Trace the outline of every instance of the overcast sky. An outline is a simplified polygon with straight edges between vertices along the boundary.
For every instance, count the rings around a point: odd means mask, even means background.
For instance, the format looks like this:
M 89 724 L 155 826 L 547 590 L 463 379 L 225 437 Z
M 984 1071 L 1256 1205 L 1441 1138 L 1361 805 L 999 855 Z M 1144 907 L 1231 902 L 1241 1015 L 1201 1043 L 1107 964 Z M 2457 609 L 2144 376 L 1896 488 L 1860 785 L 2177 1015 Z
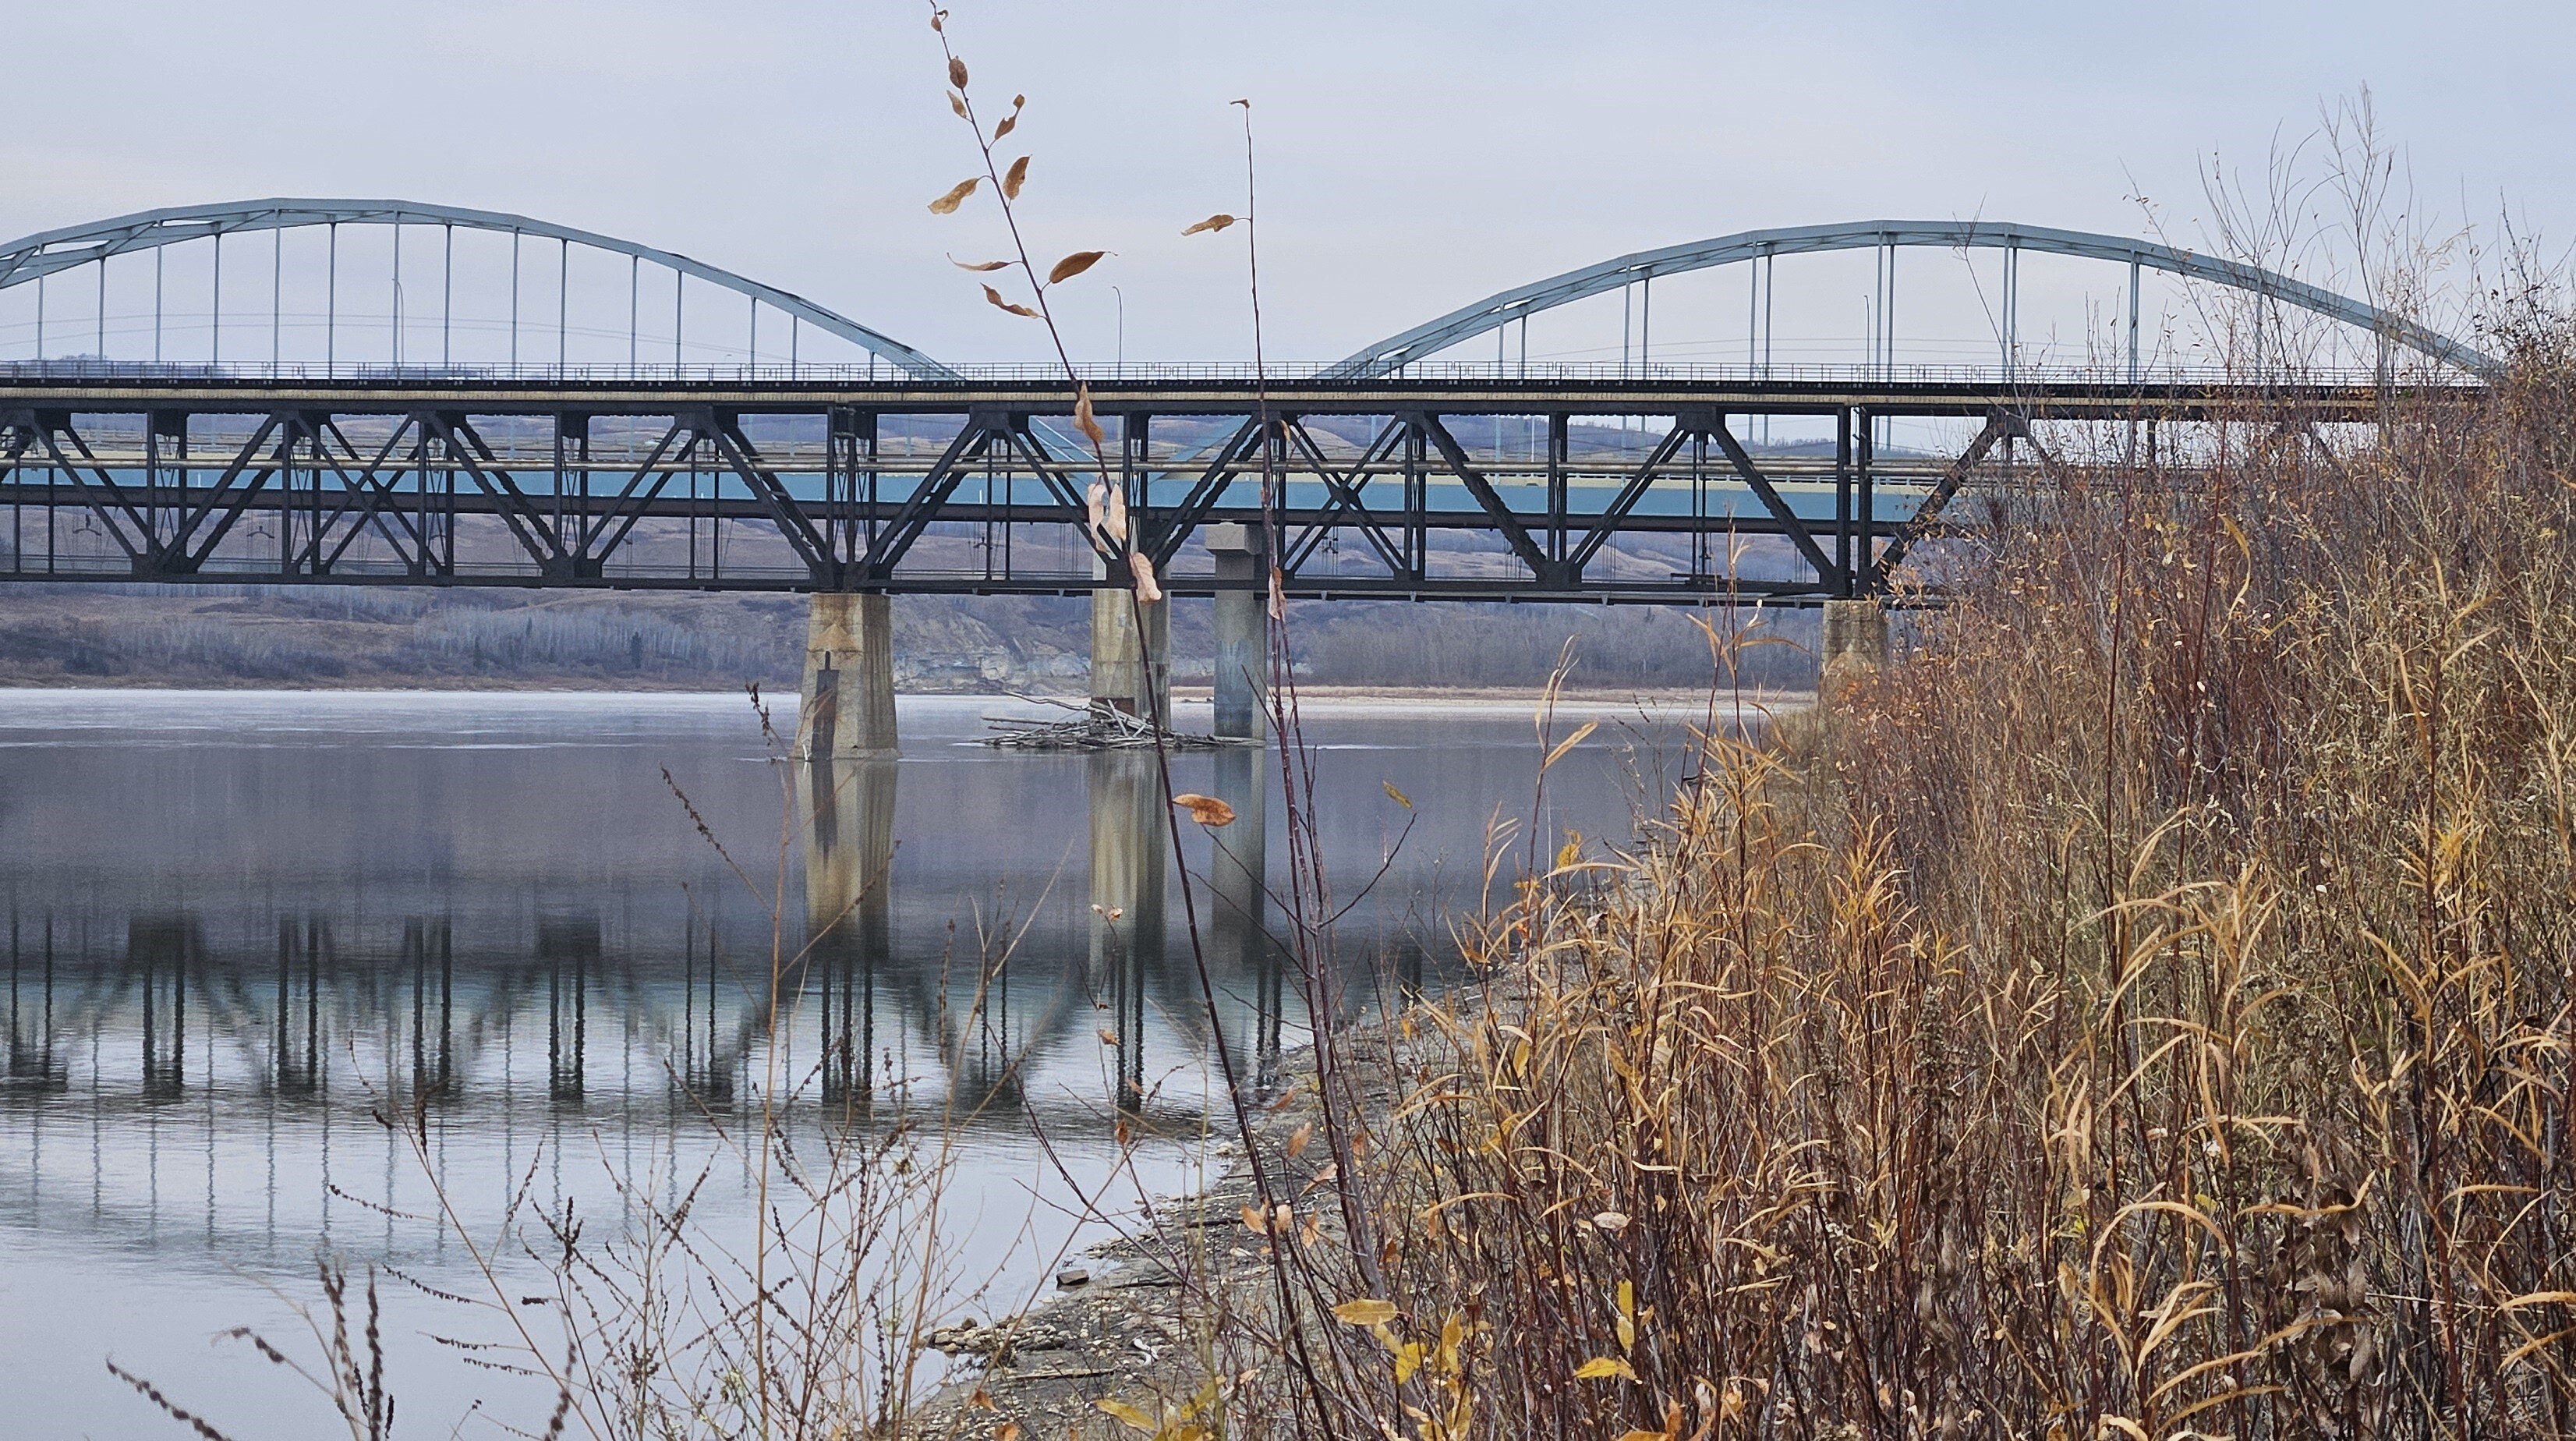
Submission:
M 2314 130 L 2321 105 L 2369 87 L 2421 200 L 2445 222 L 2513 213 L 2546 236 L 2569 234 L 2576 6 L 2528 3 L 1885 4 L 1097 3 L 959 0 L 950 25 L 986 105 L 1025 91 L 1035 248 L 1119 252 L 1064 293 L 1079 346 L 1104 359 L 1113 344 L 1111 284 L 1123 289 L 1130 358 L 1225 358 L 1249 353 L 1237 244 L 1176 233 L 1203 214 L 1242 207 L 1238 95 L 1256 102 L 1270 351 L 1281 358 L 1326 359 L 1487 292 L 1625 251 L 1754 227 L 1882 217 L 1971 217 L 2141 234 L 2145 195 L 2181 237 L 2200 233 L 2200 169 L 2213 155 L 2260 183 L 2265 152 Z M 0 230 L 10 235 L 161 205 L 278 195 L 395 197 L 517 211 L 668 247 L 810 296 L 947 359 L 1032 355 L 1032 329 L 989 309 L 941 256 L 999 254 L 989 210 L 938 219 L 924 204 L 972 168 L 970 143 L 942 100 L 938 53 L 922 7 L 893 0 L 804 3 L 102 3 L 13 5 Z

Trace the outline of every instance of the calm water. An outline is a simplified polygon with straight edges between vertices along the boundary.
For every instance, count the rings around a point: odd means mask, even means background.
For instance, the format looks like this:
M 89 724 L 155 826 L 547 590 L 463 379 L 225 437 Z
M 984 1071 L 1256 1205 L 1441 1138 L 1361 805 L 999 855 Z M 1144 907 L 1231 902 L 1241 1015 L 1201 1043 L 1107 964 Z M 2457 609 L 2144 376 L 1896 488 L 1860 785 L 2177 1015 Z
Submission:
M 1228 798 L 1244 818 L 1184 840 L 1221 1020 L 1207 1020 L 1148 757 L 1003 754 L 970 743 L 1009 701 L 906 699 L 902 762 L 822 773 L 774 763 L 745 701 L 724 696 L 0 692 L 0 850 L 8 1051 L 0 1114 L 0 1433 L 27 1437 L 181 1434 L 105 1372 L 111 1355 L 240 1436 L 332 1435 L 330 1413 L 220 1332 L 240 1324 L 282 1331 L 312 1298 L 315 1248 L 398 1265 L 430 1286 L 471 1289 L 471 1256 L 426 1214 L 436 1184 L 478 1236 L 496 1228 L 515 1188 L 547 1209 L 577 1201 L 598 1225 L 698 1182 L 701 1224 L 748 1226 L 751 1175 L 725 1160 L 709 1122 L 755 1106 L 767 1077 L 812 1109 L 939 1105 L 974 1116 L 950 1233 L 975 1265 L 951 1294 L 965 1310 L 1013 1310 L 1073 1231 L 1035 1129 L 1081 1185 L 1108 1173 L 1116 1114 L 1168 1139 L 1143 1148 L 1140 1178 L 1164 1192 L 1191 1182 L 1219 1039 L 1258 1087 L 1303 1024 L 1256 874 L 1277 882 L 1285 851 L 1274 761 L 1248 752 L 1176 757 L 1174 786 Z M 1474 903 L 1488 824 L 1531 818 L 1539 742 L 1519 708 L 1319 707 L 1308 718 L 1326 858 L 1351 911 L 1336 953 L 1361 990 L 1381 976 L 1436 983 L 1449 951 L 1443 914 Z M 1616 716 L 1549 776 L 1538 828 L 1624 840 L 1639 797 L 1659 794 L 1681 760 L 1680 729 Z M 545 1407 L 424 1339 L 460 1322 L 414 1293 L 387 1294 L 402 1433 L 445 1436 L 479 1396 L 540 1428 Z M 371 1116 L 385 1096 L 428 1096 L 425 1159 Z M 772 1027 L 772 945 L 799 956 Z M 742 874 L 696 832 L 676 785 Z

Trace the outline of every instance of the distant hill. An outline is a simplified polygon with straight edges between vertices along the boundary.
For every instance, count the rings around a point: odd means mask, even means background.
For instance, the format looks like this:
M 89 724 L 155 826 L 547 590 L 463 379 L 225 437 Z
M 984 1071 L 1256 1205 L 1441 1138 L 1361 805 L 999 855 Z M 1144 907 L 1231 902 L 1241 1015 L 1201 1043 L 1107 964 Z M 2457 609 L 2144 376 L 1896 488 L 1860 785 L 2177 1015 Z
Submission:
M 355 686 L 676 688 L 793 687 L 801 667 L 806 605 L 800 597 L 691 593 L 15 584 L 0 587 L 0 685 Z M 1605 689 L 1691 687 L 1709 683 L 1709 644 L 1687 611 L 1667 608 L 1330 602 L 1293 605 L 1288 625 L 1301 676 L 1323 683 L 1442 686 L 1540 684 L 1569 636 L 1575 643 L 1574 685 Z M 908 690 L 1079 692 L 1088 677 L 1088 601 L 1080 597 L 897 597 L 894 608 L 898 684 Z M 1207 602 L 1174 602 L 1175 677 L 1185 683 L 1208 679 L 1213 645 Z M 1774 645 L 1749 652 L 1749 677 L 1785 687 L 1810 683 L 1814 666 L 1803 651 Z M 1763 630 L 1811 645 L 1815 623 L 1807 613 L 1769 612 Z

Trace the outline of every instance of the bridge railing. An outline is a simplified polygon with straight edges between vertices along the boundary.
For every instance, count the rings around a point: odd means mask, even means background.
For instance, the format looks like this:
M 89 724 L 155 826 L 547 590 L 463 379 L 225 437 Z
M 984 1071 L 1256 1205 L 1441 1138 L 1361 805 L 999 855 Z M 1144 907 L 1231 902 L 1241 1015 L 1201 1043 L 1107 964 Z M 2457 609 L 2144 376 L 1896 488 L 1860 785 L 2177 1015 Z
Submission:
M 1430 383 L 1547 387 L 1608 385 L 1807 388 L 1914 387 L 2045 390 L 2072 386 L 2211 387 L 2287 384 L 2317 387 L 2370 387 L 2392 377 L 2367 369 L 2284 367 L 2262 369 L 2168 366 L 2129 374 L 2121 367 L 1949 364 L 1547 363 L 1440 362 L 1411 364 L 1389 380 L 1313 382 L 1319 366 L 1277 365 L 1260 374 L 1247 362 L 1217 361 L 1080 365 L 1075 373 L 1091 384 L 1249 384 L 1261 379 L 1287 386 L 1325 382 L 1351 388 Z M 877 386 L 908 391 L 969 390 L 982 386 L 1061 384 L 1064 371 L 1049 362 L 1008 362 L 952 366 L 954 378 L 925 379 L 873 364 L 390 364 L 382 362 L 198 363 L 133 362 L 76 356 L 0 362 L 0 383 L 91 382 L 346 384 L 398 387 L 435 384 L 620 385 L 744 388 Z M 2426 365 L 2399 376 L 2407 384 L 2474 388 L 2483 382 L 2462 372 Z

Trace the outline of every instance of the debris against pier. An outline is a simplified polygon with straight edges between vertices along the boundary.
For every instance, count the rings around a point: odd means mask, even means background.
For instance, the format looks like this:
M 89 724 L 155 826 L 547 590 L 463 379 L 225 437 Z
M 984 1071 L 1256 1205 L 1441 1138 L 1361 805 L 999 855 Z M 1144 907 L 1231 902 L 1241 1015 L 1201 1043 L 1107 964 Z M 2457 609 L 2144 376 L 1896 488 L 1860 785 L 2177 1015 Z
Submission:
M 992 747 L 1035 750 L 1127 750 L 1131 749 L 1202 750 L 1257 745 L 1259 741 L 1169 730 L 1097 697 L 1085 705 L 1039 697 L 1014 697 L 1077 712 L 1073 719 L 1054 721 L 1023 717 L 985 716 L 995 733 L 983 739 Z

